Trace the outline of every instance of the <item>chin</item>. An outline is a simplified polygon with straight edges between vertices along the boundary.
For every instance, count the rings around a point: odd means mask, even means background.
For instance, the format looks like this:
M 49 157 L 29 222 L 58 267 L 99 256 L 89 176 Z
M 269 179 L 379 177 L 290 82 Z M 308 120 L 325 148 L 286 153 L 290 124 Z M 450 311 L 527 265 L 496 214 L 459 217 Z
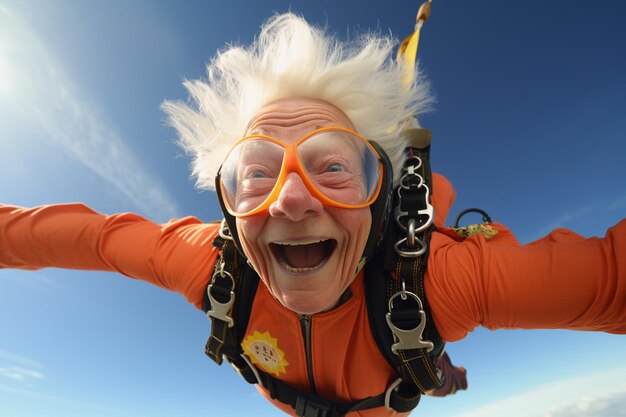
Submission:
M 298 314 L 302 314 L 311 315 L 323 312 L 331 309 L 335 306 L 336 302 L 329 303 L 325 300 L 317 300 L 309 294 L 301 292 L 296 295 L 284 295 L 279 299 L 283 305 L 290 310 Z
M 328 308 L 323 307 L 317 304 L 312 304 L 308 302 L 301 302 L 295 301 L 297 302 L 283 302 L 284 306 L 290 310 L 298 314 L 309 315 L 313 315 L 327 310 Z
M 337 304 L 342 292 L 340 288 L 335 287 L 341 281 L 341 277 L 334 274 L 338 267 L 336 263 L 331 261 L 319 270 L 314 273 L 304 274 L 295 274 L 287 272 L 277 264 L 274 264 L 274 279 L 269 280 L 270 285 L 269 287 L 270 291 L 281 304 L 290 310 L 296 313 L 309 315 L 323 312 L 332 309 Z M 328 278 L 332 276 L 332 280 Z

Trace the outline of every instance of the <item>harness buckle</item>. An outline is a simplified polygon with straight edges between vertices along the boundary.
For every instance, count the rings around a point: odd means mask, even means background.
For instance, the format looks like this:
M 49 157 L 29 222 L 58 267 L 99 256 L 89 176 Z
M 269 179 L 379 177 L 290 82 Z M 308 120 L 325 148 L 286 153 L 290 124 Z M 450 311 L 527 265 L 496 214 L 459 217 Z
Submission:
M 389 312 L 385 315 L 387 323 L 392 333 L 396 343 L 392 344 L 391 349 L 394 354 L 398 355 L 398 350 L 419 349 L 425 348 L 428 353 L 434 349 L 434 344 L 430 341 L 422 339 L 424 330 L 426 325 L 426 314 L 423 309 L 423 305 L 419 297 L 414 293 L 406 291 L 399 291 L 392 296 L 389 300 Z M 395 326 L 390 315 L 393 309 L 393 300 L 399 296 L 405 299 L 409 296 L 413 298 L 417 303 L 419 307 L 418 313 L 420 318 L 420 322 L 415 328 L 407 330 L 402 329 Z
M 297 416 L 302 417 L 331 417 L 331 408 L 329 405 L 318 402 L 304 396 L 298 395 L 296 400 L 296 404 L 295 411 Z
M 232 317 L 232 309 L 235 299 L 234 286 L 235 288 L 235 282 L 232 276 L 229 272 L 224 270 L 224 263 L 222 262 L 219 270 L 215 272 L 207 289 L 208 298 L 210 299 L 211 309 L 207 313 L 208 317 L 217 319 L 227 323 L 229 328 L 234 326 L 234 321 Z M 213 296 L 212 291 L 213 287 L 224 291 L 223 287 L 215 286 L 215 281 L 217 276 L 229 278 L 232 283 L 229 293 L 229 299 L 225 302 L 220 302 Z

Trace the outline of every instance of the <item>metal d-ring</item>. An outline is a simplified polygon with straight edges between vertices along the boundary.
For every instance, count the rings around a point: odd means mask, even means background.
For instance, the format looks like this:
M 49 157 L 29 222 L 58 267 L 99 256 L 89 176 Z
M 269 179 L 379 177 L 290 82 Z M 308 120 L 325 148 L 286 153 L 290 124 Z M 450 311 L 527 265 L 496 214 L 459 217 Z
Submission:
M 418 257 L 422 255 L 426 252 L 427 248 L 427 244 L 418 238 L 414 238 L 417 244 L 418 250 L 409 250 L 411 251 L 401 249 L 402 244 L 407 241 L 406 237 L 396 242 L 394 246 L 395 251 L 399 255 L 403 257 L 413 258 L 414 257 Z
M 211 286 L 215 281 L 216 277 L 218 276 L 222 278 L 226 277 L 230 279 L 231 283 L 232 283 L 231 290 L 234 290 L 235 285 L 235 281 L 233 277 L 229 272 L 224 269 L 225 265 L 225 261 L 221 261 L 219 265 L 219 269 L 212 275 L 211 282 Z
M 407 234 L 407 246 L 412 249 L 415 248 L 416 244 L 415 229 L 415 224 L 416 222 L 414 218 L 410 218 L 408 223 Z
M 402 378 L 398 378 L 397 380 L 390 384 L 385 393 L 385 406 L 388 410 L 393 411 L 395 412 L 396 410 L 392 408 L 390 403 L 392 392 L 398 389 L 398 387 L 401 383 L 402 382 Z
M 423 304 L 420 298 L 414 293 L 406 290 L 405 286 L 403 281 L 402 291 L 397 292 L 391 296 L 389 300 L 388 305 L 389 312 L 393 311 L 393 303 L 394 299 L 400 296 L 402 300 L 406 300 L 407 296 L 407 295 L 412 297 L 417 303 L 419 307 L 420 310 L 423 310 Z
M 251 361 L 246 355 L 245 353 L 241 353 L 241 355 L 240 355 L 249 367 L 253 373 L 259 386 L 263 387 L 263 383 L 261 379 L 260 375 L 257 369 Z M 242 371 L 233 364 L 233 366 L 238 373 L 243 377 Z

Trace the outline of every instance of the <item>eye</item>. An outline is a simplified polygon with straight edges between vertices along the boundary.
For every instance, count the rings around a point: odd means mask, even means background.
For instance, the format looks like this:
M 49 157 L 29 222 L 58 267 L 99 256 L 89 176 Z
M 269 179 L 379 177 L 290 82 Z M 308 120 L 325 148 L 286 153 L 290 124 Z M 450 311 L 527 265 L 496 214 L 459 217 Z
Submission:
M 252 178 L 256 179 L 261 178 L 266 178 L 269 176 L 262 170 L 258 169 L 251 172 L 247 175 L 247 178 Z
M 338 163 L 335 162 L 328 165 L 326 169 L 327 172 L 341 172 L 346 171 L 346 167 L 342 164 Z
M 243 167 L 242 180 L 255 180 L 271 178 L 275 178 L 276 176 L 275 174 L 276 168 L 272 169 L 273 168 L 265 165 L 266 164 L 255 163 L 247 166 Z

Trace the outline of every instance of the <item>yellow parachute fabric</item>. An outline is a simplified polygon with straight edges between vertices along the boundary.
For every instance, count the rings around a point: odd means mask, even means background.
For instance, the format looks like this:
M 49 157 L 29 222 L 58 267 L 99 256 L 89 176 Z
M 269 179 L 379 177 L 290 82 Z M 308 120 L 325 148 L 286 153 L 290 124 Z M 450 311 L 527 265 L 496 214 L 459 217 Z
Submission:
M 397 55 L 396 60 L 401 63 L 404 69 L 403 77 L 403 81 L 406 85 L 410 85 L 413 81 L 417 52 L 419 41 L 421 28 L 430 15 L 432 0 L 429 0 L 421 5 L 417 13 L 415 29 L 413 33 L 403 40 L 399 48 Z

